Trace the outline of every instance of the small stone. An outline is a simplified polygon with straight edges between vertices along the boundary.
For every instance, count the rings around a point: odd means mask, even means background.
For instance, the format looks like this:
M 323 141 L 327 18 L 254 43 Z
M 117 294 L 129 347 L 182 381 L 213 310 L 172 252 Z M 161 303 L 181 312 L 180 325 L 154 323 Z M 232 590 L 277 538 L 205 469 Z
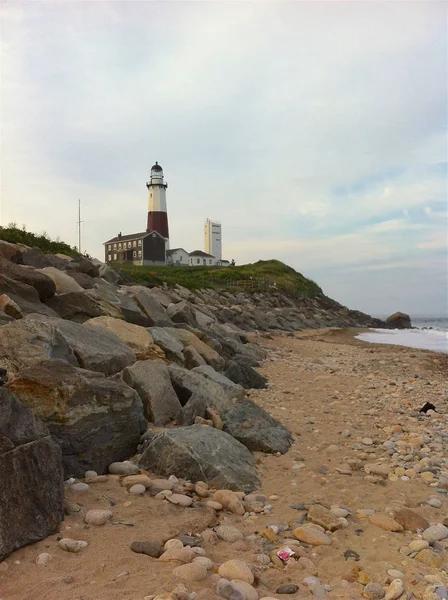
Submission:
M 162 555 L 163 551 L 161 544 L 157 542 L 151 541 L 133 541 L 130 547 L 133 552 L 138 553 L 145 554 L 154 558 L 158 558 Z
M 316 583 L 310 586 L 310 590 L 313 596 L 322 600 L 322 599 L 326 598 L 327 594 L 327 592 L 324 586 L 319 583 Z
M 215 510 L 219 511 L 223 509 L 223 506 L 219 503 L 211 500 L 206 502 L 206 506 L 207 506 L 214 509 Z
M 269 498 L 269 500 L 274 501 L 279 500 L 279 496 L 277 495 L 270 495 Z
M 335 531 L 341 528 L 341 524 L 332 512 L 323 506 L 319 504 L 313 504 L 309 509 L 307 515 L 307 519 L 313 523 L 321 526 L 327 531 Z
M 216 528 L 216 534 L 218 538 L 229 543 L 233 543 L 237 541 L 241 540 L 245 537 L 242 532 L 236 528 L 228 525 L 222 525 Z
M 372 582 L 372 580 L 370 576 L 365 572 L 364 571 L 360 571 L 359 573 L 358 571 L 357 579 L 356 577 L 357 582 L 364 586 Z
M 392 518 L 387 515 L 383 513 L 375 513 L 369 517 L 369 521 L 376 526 L 384 530 L 394 532 L 398 532 L 403 531 L 402 525 Z
M 237 590 L 243 594 L 245 600 L 258 600 L 258 594 L 256 590 L 248 583 L 243 581 L 237 580 L 230 580 L 230 584 L 233 588 L 233 590 Z
M 181 548 L 171 548 L 167 550 L 161 555 L 159 560 L 164 561 L 178 561 L 184 563 L 189 563 L 193 560 L 194 556 L 192 549 L 189 547 L 183 547 Z
M 208 558 L 204 556 L 198 556 L 193 559 L 192 563 L 201 564 L 205 567 L 208 571 L 213 569 L 213 562 Z
M 112 512 L 109 510 L 96 509 L 94 510 L 89 510 L 86 514 L 84 519 L 85 523 L 97 526 L 100 526 L 104 524 L 112 518 Z
M 169 550 L 173 548 L 182 548 L 184 545 L 181 540 L 177 539 L 170 539 L 164 544 L 164 548 L 165 550 Z
M 445 586 L 440 586 L 435 589 L 435 594 L 436 594 L 443 600 L 448 600 L 448 590 L 446 586 L 444 585 Z
M 130 488 L 135 485 L 139 484 L 145 486 L 145 488 L 150 488 L 152 484 L 152 480 L 146 475 L 139 474 L 137 475 L 130 475 L 122 478 L 120 482 L 123 487 Z
M 129 493 L 136 496 L 145 494 L 146 488 L 143 484 L 135 484 L 129 488 Z
M 173 495 L 167 497 L 167 500 L 172 503 L 178 505 L 182 507 L 190 507 L 193 502 L 192 498 L 188 496 L 181 494 L 171 494 Z
M 406 508 L 404 508 L 394 513 L 394 519 L 402 526 L 404 530 L 414 532 L 425 529 L 429 526 L 429 522 L 422 516 L 416 512 Z
M 299 590 L 299 586 L 295 584 L 285 584 L 280 586 L 276 589 L 276 593 L 281 594 L 294 594 Z
M 217 583 L 216 590 L 217 595 L 222 598 L 226 600 L 246 600 L 246 596 L 243 591 L 237 589 L 229 580 L 225 578 L 221 578 Z
M 9 567 L 7 562 L 6 561 L 2 561 L 1 563 L 0 561 L 0 572 L 5 572 L 7 571 Z
M 204 565 L 192 563 L 190 564 L 185 564 L 174 568 L 172 572 L 175 577 L 189 581 L 201 581 L 207 577 L 207 570 Z
M 448 528 L 442 524 L 438 524 L 429 527 L 423 531 L 423 539 L 424 539 L 431 543 L 431 542 L 440 541 L 448 537 Z
M 41 565 L 46 566 L 52 559 L 52 558 L 51 554 L 47 553 L 42 553 L 38 555 L 35 562 L 37 565 Z
M 93 479 L 97 477 L 98 475 L 97 471 L 89 470 L 85 472 L 84 477 L 87 479 L 91 478 Z
M 303 526 L 296 528 L 293 532 L 295 536 L 299 541 L 312 545 L 316 546 L 323 545 L 328 545 L 332 544 L 331 538 L 324 533 L 318 529 L 314 527 Z
M 230 580 L 236 579 L 252 584 L 254 581 L 254 576 L 251 570 L 246 563 L 240 560 L 235 559 L 224 562 L 219 568 L 218 572 L 220 576 Z
M 122 476 L 129 475 L 134 475 L 140 473 L 140 468 L 136 465 L 127 460 L 122 462 L 115 462 L 110 465 L 108 469 L 110 474 L 124 475 Z
M 330 510 L 333 515 L 337 518 L 343 517 L 344 518 L 348 516 L 349 515 L 349 511 L 345 509 L 341 508 L 337 506 L 332 506 Z
M 387 571 L 388 575 L 393 579 L 402 579 L 404 578 L 404 574 L 401 572 L 395 569 L 391 569 Z
M 363 438 L 362 441 L 363 444 L 366 445 L 370 446 L 373 445 L 373 440 L 370 438 Z
M 70 491 L 81 493 L 86 492 L 90 489 L 89 485 L 83 482 L 78 482 L 80 483 L 75 483 L 70 486 Z
M 382 586 L 378 584 L 374 583 L 368 583 L 365 587 L 363 591 L 363 596 L 369 600 L 381 600 L 385 596 L 385 592 Z
M 415 560 L 422 563 L 426 565 L 437 569 L 441 567 L 443 563 L 441 556 L 437 555 L 428 548 L 422 550 L 415 556 Z
M 429 497 L 428 504 L 431 506 L 436 508 L 440 508 L 442 506 L 442 502 L 439 498 L 433 497 L 431 497 L 430 499 Z
M 177 537 L 183 544 L 185 546 L 196 547 L 200 547 L 201 545 L 201 539 L 197 537 L 189 535 L 181 535 Z
M 88 546 L 88 542 L 80 540 L 76 540 L 68 538 L 63 538 L 58 541 L 58 546 L 62 549 L 69 552 L 76 553 L 80 552 L 80 550 Z
M 404 591 L 404 587 L 402 579 L 396 579 L 391 582 L 386 591 L 385 596 L 385 600 L 395 600 L 401 596 Z
M 409 543 L 409 547 L 412 551 L 417 552 L 429 547 L 429 542 L 425 540 L 414 540 Z

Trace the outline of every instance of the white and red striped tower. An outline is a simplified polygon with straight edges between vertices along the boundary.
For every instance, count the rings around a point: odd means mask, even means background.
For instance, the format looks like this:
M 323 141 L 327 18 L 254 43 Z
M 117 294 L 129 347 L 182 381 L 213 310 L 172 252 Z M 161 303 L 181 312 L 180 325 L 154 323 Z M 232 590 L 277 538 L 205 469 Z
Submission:
M 163 168 L 156 162 L 151 169 L 151 176 L 150 181 L 146 183 L 149 195 L 149 200 L 147 226 L 147 232 L 156 231 L 164 237 L 166 250 L 169 250 L 169 234 L 166 199 L 166 191 L 168 184 L 164 181 Z

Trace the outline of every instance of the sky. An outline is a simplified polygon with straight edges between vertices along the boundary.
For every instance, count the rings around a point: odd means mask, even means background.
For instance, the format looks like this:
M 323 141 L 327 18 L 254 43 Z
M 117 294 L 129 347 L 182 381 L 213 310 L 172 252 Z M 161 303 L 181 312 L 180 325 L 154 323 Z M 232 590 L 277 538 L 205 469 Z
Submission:
M 1 224 L 25 224 L 27 229 L 77 244 L 77 201 L 82 200 L 82 250 L 103 259 L 103 242 L 119 233 L 145 231 L 148 203 L 146 185 L 153 162 L 161 163 L 168 184 L 167 197 L 171 247 L 203 249 L 203 228 L 206 217 L 222 222 L 223 255 L 239 264 L 276 257 L 319 283 L 325 293 L 347 306 L 380 316 L 400 310 L 415 315 L 447 314 L 447 2 L 257 1 L 34 1 L 1 1 Z

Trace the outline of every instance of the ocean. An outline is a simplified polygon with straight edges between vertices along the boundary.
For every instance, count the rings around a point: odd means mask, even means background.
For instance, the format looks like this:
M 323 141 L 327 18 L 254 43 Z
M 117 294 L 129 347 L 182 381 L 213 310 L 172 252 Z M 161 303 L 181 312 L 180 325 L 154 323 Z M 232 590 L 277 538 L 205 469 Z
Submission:
M 413 329 L 396 330 L 378 329 L 359 334 L 356 338 L 373 343 L 392 344 L 415 348 L 431 350 L 437 352 L 448 353 L 448 317 L 411 317 Z M 384 315 L 378 318 L 384 319 Z

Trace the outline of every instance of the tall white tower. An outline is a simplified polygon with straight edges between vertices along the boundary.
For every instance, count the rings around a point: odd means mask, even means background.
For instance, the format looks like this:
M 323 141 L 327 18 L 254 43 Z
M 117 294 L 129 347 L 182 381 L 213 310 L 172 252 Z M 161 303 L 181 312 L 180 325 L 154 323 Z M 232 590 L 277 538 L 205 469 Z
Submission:
M 147 228 L 147 232 L 156 231 L 165 238 L 165 249 L 169 250 L 169 234 L 166 199 L 166 190 L 168 186 L 164 179 L 163 170 L 161 166 L 156 162 L 152 167 L 150 180 L 145 184 L 148 189 L 149 197 Z
M 207 219 L 204 226 L 204 248 L 205 252 L 214 256 L 218 260 L 222 260 L 222 246 L 221 223 Z

